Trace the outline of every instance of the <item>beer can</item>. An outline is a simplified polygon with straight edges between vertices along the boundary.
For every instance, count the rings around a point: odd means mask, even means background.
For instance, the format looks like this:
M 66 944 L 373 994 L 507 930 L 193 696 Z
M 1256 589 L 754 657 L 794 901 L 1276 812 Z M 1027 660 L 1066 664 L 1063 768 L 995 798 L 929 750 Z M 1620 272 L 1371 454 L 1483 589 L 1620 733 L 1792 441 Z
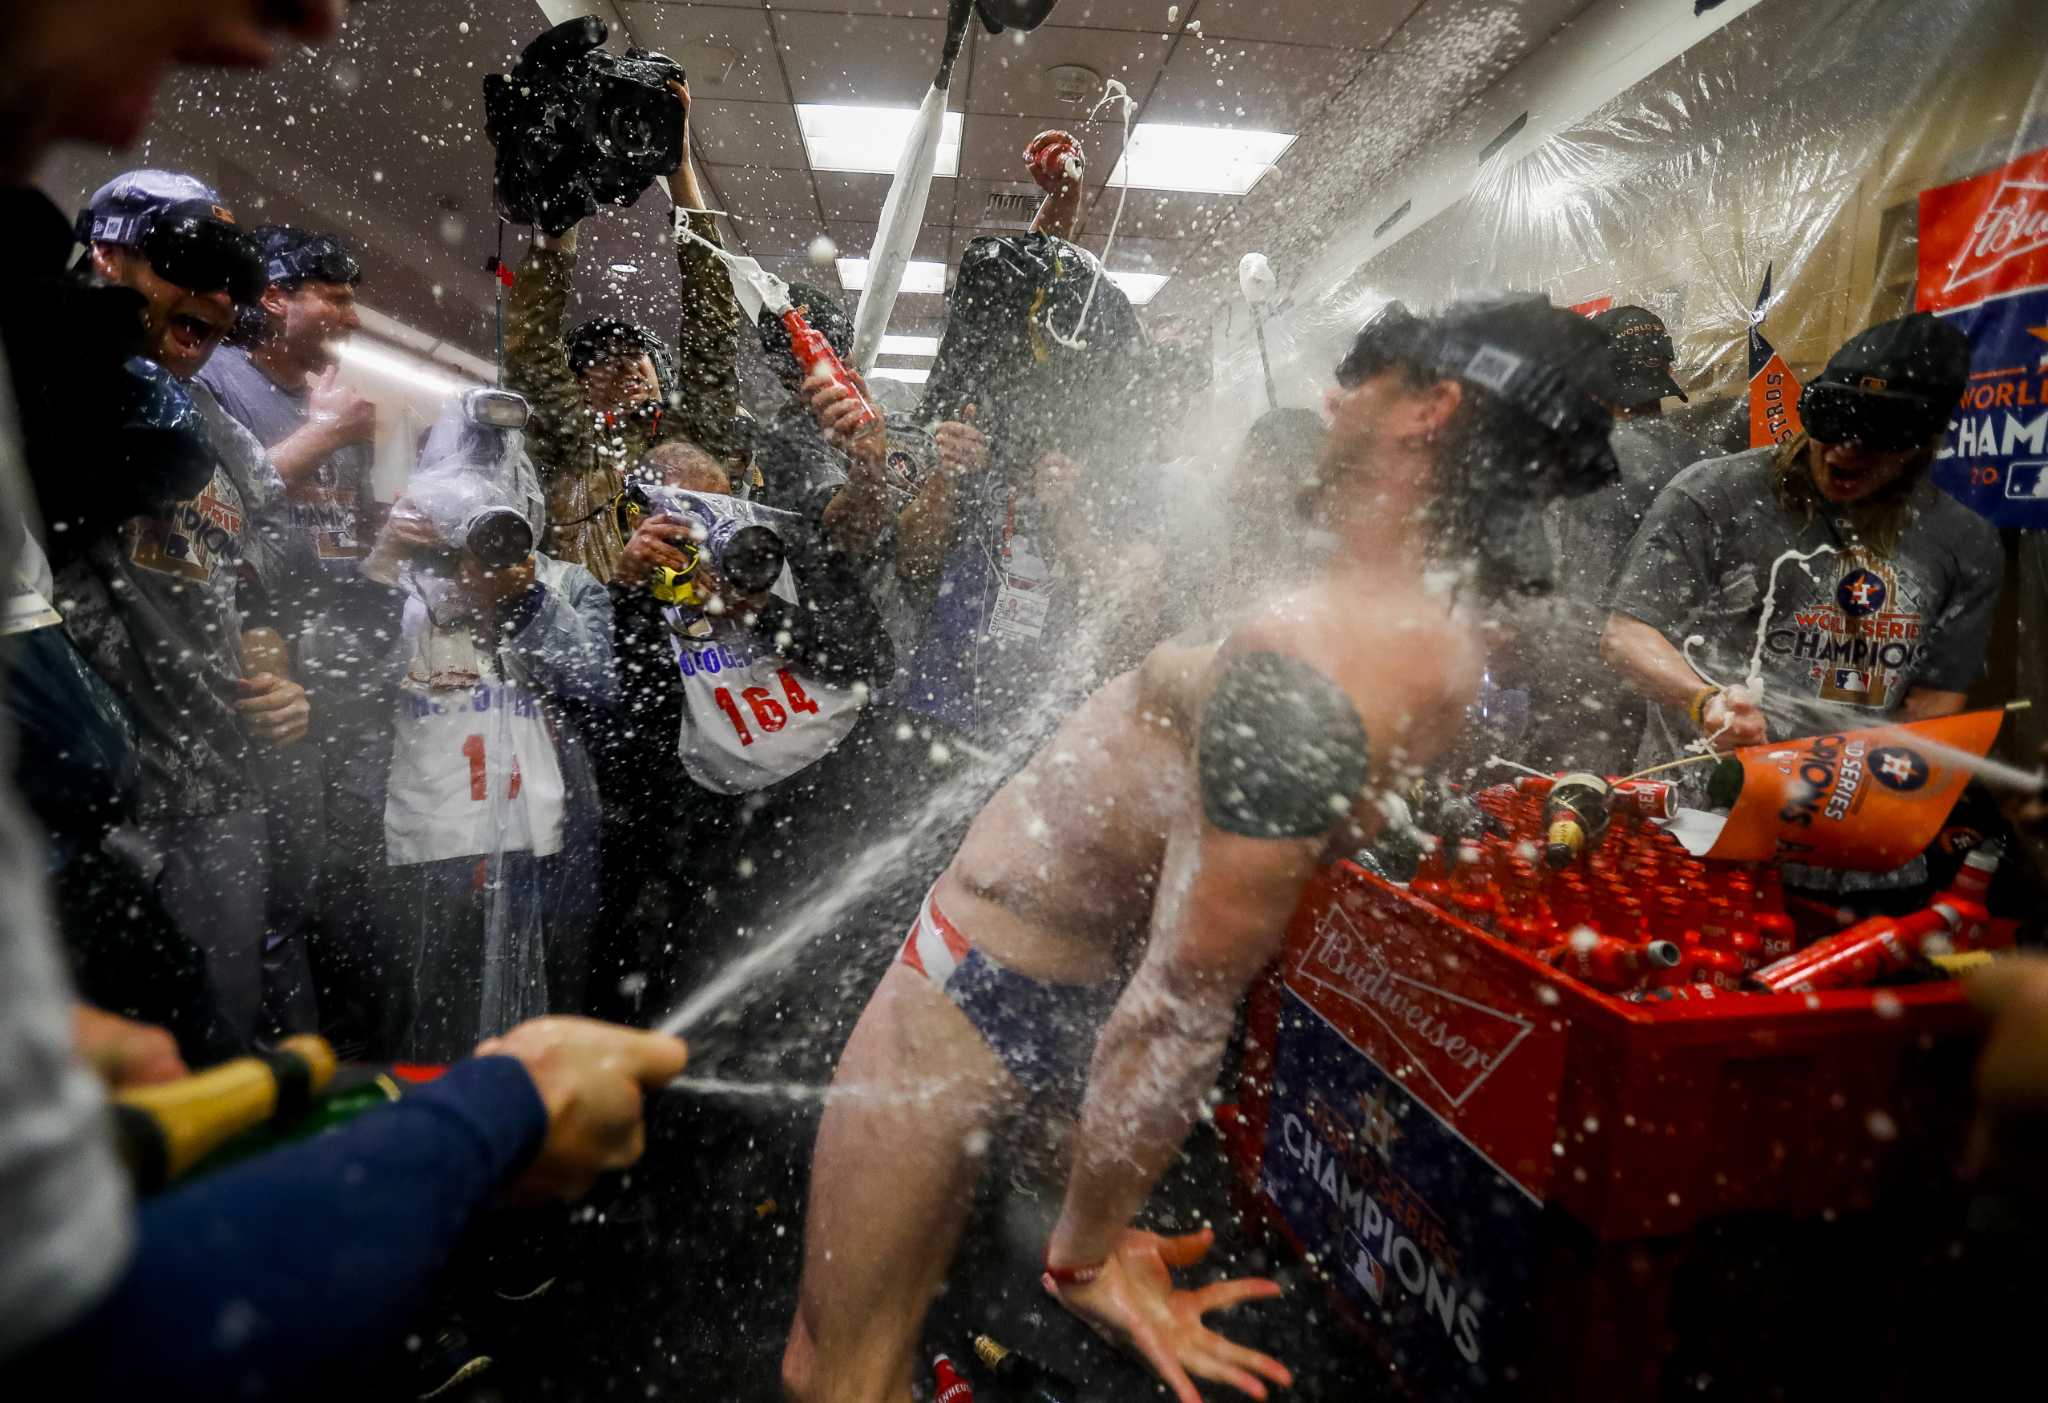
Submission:
M 1676 795 L 1672 786 L 1666 782 L 1650 780 L 1632 780 L 1616 784 L 1612 792 L 1623 799 L 1626 810 L 1646 818 L 1671 819 L 1676 815 Z

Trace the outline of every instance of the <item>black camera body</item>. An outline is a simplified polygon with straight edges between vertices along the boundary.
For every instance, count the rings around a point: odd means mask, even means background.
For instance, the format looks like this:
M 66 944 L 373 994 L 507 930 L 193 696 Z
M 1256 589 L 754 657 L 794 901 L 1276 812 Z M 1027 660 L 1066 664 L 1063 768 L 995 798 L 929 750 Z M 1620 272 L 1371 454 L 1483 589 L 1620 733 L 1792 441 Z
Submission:
M 602 49 L 610 29 L 601 19 L 585 17 L 559 24 L 529 43 L 510 74 L 490 74 L 484 79 L 486 131 L 496 150 L 495 184 L 505 217 L 557 237 L 603 205 L 632 205 L 657 176 L 674 171 L 683 153 L 686 113 L 667 84 L 685 81 L 684 69 L 664 54 L 635 48 L 619 54 Z

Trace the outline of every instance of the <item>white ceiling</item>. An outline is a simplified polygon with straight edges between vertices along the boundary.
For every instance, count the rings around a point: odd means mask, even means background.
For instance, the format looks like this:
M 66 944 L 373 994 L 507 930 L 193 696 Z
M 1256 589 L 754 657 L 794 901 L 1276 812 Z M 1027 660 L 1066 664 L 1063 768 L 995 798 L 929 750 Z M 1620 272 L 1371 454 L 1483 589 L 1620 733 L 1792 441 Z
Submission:
M 1379 145 L 1377 165 L 1397 158 L 1587 3 L 1580 0 L 1184 0 L 1169 28 L 1169 0 L 1059 0 L 1048 24 L 1030 35 L 973 33 L 956 72 L 949 105 L 965 114 L 959 178 L 935 180 L 918 256 L 953 261 L 975 234 L 1003 226 L 988 201 L 1003 194 L 1022 212 L 1037 192 L 1022 175 L 1021 149 L 1036 132 L 1059 124 L 1082 134 L 1096 182 L 1115 166 L 1120 130 L 1059 101 L 1044 74 L 1053 64 L 1078 63 L 1127 83 L 1142 121 L 1256 127 L 1304 134 L 1248 199 L 1132 190 L 1110 266 L 1172 275 L 1236 261 L 1229 216 L 1317 182 L 1316 155 L 1338 143 Z M 252 217 L 286 217 L 343 229 L 369 249 L 366 301 L 486 356 L 492 351 L 491 280 L 481 269 L 497 238 L 479 92 L 483 74 L 504 68 L 545 22 L 532 0 L 411 0 L 357 7 L 338 46 L 295 56 L 271 75 L 177 76 L 152 129 L 149 159 L 210 175 Z M 727 240 L 784 276 L 837 286 L 833 272 L 809 267 L 804 251 L 824 233 L 846 254 L 866 254 L 890 178 L 810 171 L 795 120 L 794 103 L 916 104 L 930 83 L 942 39 L 944 0 L 732 0 L 719 4 L 617 0 L 635 42 L 677 55 L 691 71 L 694 144 L 710 199 L 727 214 Z M 578 301 L 666 325 L 678 314 L 659 193 L 590 222 L 586 257 L 593 274 Z M 1322 131 L 1326 114 L 1370 111 L 1357 88 L 1398 73 L 1403 110 L 1384 143 L 1362 130 Z M 72 203 L 124 161 L 77 153 L 45 174 L 53 193 Z M 944 323 L 942 296 L 904 296 L 891 329 L 930 333 Z M 1086 242 L 1100 252 L 1119 192 L 1094 185 Z M 1447 41 L 1485 62 L 1434 63 Z M 635 274 L 602 274 L 616 262 Z

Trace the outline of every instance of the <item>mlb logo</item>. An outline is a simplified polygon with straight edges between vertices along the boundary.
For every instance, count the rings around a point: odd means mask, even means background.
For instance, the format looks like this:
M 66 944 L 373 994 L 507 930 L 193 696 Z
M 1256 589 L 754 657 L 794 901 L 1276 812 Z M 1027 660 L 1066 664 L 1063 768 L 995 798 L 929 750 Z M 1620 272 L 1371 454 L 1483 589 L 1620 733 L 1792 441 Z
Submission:
M 2035 500 L 2048 499 L 2048 460 L 2014 461 L 2007 468 L 2004 486 L 2005 495 L 2008 499 Z
M 1869 688 L 1869 674 L 1855 669 L 1839 668 L 1834 670 L 1834 688 L 1839 691 L 1852 692 L 1867 692 Z
M 1385 1269 L 1371 1253 L 1355 1232 L 1346 1231 L 1347 1243 L 1356 1250 L 1351 1270 L 1352 1276 L 1375 1304 L 1383 1304 L 1383 1294 L 1386 1281 Z

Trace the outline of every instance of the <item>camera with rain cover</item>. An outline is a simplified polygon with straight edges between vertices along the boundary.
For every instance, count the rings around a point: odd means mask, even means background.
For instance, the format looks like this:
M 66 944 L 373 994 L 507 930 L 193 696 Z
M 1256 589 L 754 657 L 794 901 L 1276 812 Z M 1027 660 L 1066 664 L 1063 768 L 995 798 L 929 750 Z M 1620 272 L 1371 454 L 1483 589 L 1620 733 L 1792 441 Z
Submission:
M 663 603 L 700 609 L 708 604 L 714 590 L 706 585 L 706 573 L 739 595 L 755 595 L 771 590 L 782 574 L 787 555 L 783 539 L 773 527 L 761 521 L 759 509 L 730 497 L 667 487 L 637 478 L 630 480 L 618 506 L 621 533 L 629 537 L 648 516 L 665 513 L 689 522 L 691 538 L 675 543 L 687 562 L 682 568 L 656 567 L 649 582 L 650 592 Z
M 484 79 L 486 131 L 496 150 L 495 180 L 499 200 L 506 217 L 557 237 L 604 204 L 631 205 L 657 176 L 674 170 L 682 156 L 686 113 L 667 84 L 684 82 L 684 69 L 664 54 L 633 47 L 621 55 L 601 48 L 610 33 L 604 21 L 588 16 L 559 24 L 529 43 L 510 74 L 490 74 Z

